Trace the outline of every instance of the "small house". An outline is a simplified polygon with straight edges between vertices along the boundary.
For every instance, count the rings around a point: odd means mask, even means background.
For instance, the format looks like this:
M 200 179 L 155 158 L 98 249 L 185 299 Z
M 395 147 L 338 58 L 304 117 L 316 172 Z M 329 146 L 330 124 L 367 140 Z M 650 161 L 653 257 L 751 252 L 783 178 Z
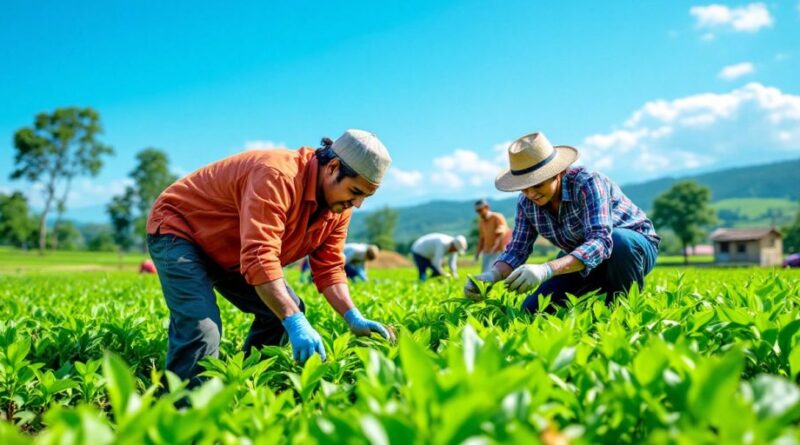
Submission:
M 709 237 L 713 243 L 715 263 L 722 265 L 744 265 L 777 266 L 782 265 L 782 235 L 773 228 L 734 229 L 722 228 L 714 231 Z

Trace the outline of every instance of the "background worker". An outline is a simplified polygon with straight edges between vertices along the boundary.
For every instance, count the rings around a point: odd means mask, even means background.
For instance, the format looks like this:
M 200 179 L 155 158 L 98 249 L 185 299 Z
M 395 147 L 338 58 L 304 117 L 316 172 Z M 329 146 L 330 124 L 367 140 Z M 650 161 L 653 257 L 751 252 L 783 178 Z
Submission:
M 457 266 L 457 258 L 459 254 L 465 254 L 467 247 L 467 242 L 465 236 L 459 235 L 454 237 L 449 235 L 438 233 L 430 233 L 419 238 L 411 245 L 411 250 L 414 261 L 418 269 L 419 277 L 420 282 L 427 279 L 427 270 L 431 270 L 430 277 L 445 276 L 449 276 L 458 277 Z M 442 268 L 442 261 L 446 255 L 449 256 L 449 265 L 450 273 L 445 272 Z
M 380 249 L 377 245 L 372 245 L 361 243 L 346 243 L 343 252 L 345 256 L 345 272 L 348 278 L 355 282 L 358 280 L 367 281 L 366 266 L 366 261 L 371 261 L 376 259 Z
M 481 272 L 488 272 L 499 256 L 504 250 L 510 239 L 511 232 L 507 224 L 504 216 L 498 212 L 492 212 L 487 201 L 482 199 L 475 202 L 475 211 L 479 216 L 478 220 L 479 238 L 475 256 L 475 262 L 482 254 Z

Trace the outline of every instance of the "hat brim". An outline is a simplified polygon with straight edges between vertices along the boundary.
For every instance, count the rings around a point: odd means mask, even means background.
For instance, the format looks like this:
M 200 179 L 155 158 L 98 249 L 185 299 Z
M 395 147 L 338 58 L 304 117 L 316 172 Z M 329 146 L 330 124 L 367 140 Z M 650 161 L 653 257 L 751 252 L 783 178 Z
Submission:
M 556 157 L 544 166 L 529 173 L 521 175 L 515 175 L 511 173 L 510 169 L 506 169 L 497 176 L 495 180 L 495 186 L 499 191 L 510 192 L 520 191 L 540 183 L 555 176 L 567 168 L 578 159 L 579 153 L 577 149 L 570 146 L 560 145 L 553 148 L 558 151 Z

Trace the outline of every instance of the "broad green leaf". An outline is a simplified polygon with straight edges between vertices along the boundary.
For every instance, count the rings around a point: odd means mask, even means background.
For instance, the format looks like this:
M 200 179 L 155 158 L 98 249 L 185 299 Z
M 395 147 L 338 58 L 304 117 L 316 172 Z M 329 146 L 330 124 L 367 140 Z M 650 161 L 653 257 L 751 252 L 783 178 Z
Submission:
M 463 359 L 467 372 L 471 373 L 474 371 L 476 359 L 483 345 L 483 340 L 479 337 L 470 323 L 467 323 L 464 328 L 462 334 Z
M 800 376 L 800 346 L 796 346 L 790 351 L 788 359 L 790 368 L 791 378 L 795 380 L 799 374 Z
M 778 338 L 778 343 L 781 353 L 785 357 L 787 357 L 791 350 L 794 343 L 793 340 L 795 336 L 800 330 L 800 318 L 789 323 L 781 329 Z
M 739 348 L 732 350 L 719 358 L 710 358 L 703 361 L 693 373 L 690 390 L 688 396 L 689 408 L 694 416 L 699 419 L 703 419 L 713 424 L 719 421 L 715 418 L 728 410 L 726 409 L 731 403 L 739 383 L 741 373 L 744 366 L 744 355 Z
M 138 397 L 135 386 L 133 377 L 124 361 L 112 353 L 106 353 L 103 363 L 103 372 L 106 382 L 106 386 L 117 423 L 122 423 L 129 412 L 138 409 Z

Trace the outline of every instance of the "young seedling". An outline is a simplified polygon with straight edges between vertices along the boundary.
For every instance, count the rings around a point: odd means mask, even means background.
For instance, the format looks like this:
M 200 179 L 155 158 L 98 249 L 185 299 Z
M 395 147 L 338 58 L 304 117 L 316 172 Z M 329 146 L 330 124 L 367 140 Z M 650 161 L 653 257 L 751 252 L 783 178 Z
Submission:
M 475 300 L 483 300 L 487 298 L 488 294 L 492 287 L 493 283 L 486 282 L 484 281 L 478 280 L 472 275 L 467 275 L 467 278 L 475 285 L 478 290 L 480 294 L 480 298 Z

